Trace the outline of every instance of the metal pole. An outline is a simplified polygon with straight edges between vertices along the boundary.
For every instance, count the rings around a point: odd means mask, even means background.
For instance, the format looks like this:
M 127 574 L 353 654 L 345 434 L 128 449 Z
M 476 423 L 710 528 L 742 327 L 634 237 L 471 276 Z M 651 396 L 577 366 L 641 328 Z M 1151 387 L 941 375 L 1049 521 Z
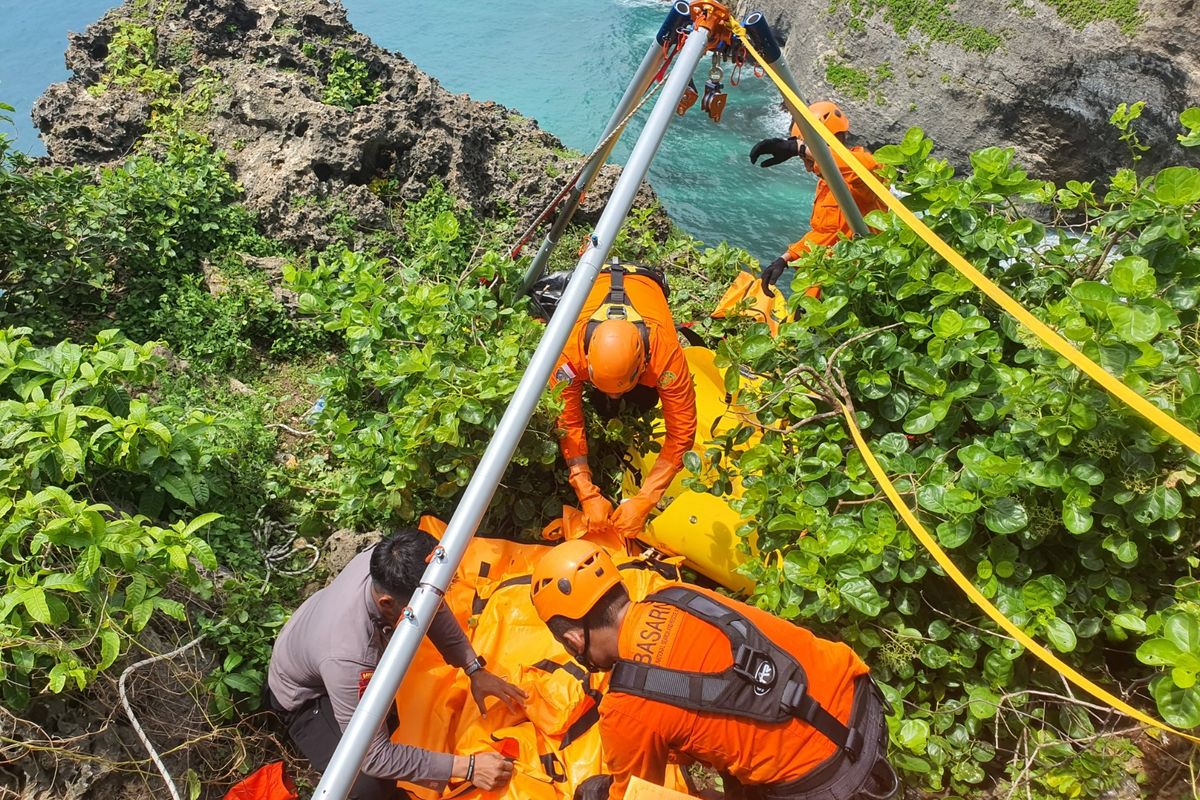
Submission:
M 601 267 L 632 204 L 639 187 L 675 113 L 675 109 L 707 46 L 708 30 L 700 26 L 684 45 L 592 235 L 593 246 L 580 258 L 570 282 L 444 534 L 440 547 L 436 550 L 375 671 L 314 794 L 315 800 L 344 800 L 357 775 L 369 743 L 384 718 L 473 535 L 516 448 Z
M 689 4 L 681 0 L 673 5 L 645 55 L 634 76 L 605 127 L 598 141 L 613 137 L 602 150 L 596 152 L 583 169 L 576 184 L 556 216 L 552 225 L 523 278 L 519 295 L 525 295 L 543 274 L 545 266 L 602 166 L 606 162 L 622 133 L 616 129 L 647 91 L 663 63 L 664 45 L 675 33 L 679 26 L 691 20 Z
M 857 236 L 870 236 L 870 230 L 854 200 L 848 185 L 838 168 L 828 144 L 813 129 L 804 117 L 785 96 L 784 101 L 801 132 L 806 147 L 812 154 L 822 176 L 829 185 L 837 203 Z M 773 67 L 780 77 L 797 96 L 801 94 L 774 35 L 761 12 L 756 11 L 747 16 L 743 25 L 755 40 L 756 48 Z
M 543 274 L 545 266 L 595 178 L 613 150 L 623 131 L 619 131 L 601 150 L 596 152 L 581 173 L 577 182 L 556 215 L 552 224 L 523 278 L 519 295 L 525 295 Z M 663 61 L 663 49 L 656 43 L 652 43 L 644 57 L 634 77 L 618 104 L 599 139 L 603 141 L 612 134 L 649 87 Z

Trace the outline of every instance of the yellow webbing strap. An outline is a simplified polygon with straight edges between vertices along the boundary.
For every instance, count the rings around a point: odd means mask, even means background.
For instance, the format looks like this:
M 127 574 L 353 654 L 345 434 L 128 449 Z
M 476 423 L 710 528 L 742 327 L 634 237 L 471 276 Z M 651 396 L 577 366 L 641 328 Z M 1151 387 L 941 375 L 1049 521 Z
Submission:
M 957 567 L 915 515 L 907 506 L 868 446 L 850 408 L 843 404 L 842 410 L 851 434 L 862 457 L 893 506 L 920 541 L 958 587 L 1001 628 L 1044 662 L 1081 689 L 1118 711 L 1131 717 L 1146 725 L 1161 729 L 1200 745 L 1200 737 L 1187 734 L 1138 710 L 1085 677 L 1034 640 L 993 605 Z
M 748 51 L 762 67 L 788 101 L 797 109 L 844 163 L 850 166 L 858 177 L 903 221 L 942 257 L 1001 307 L 1028 328 L 1052 350 L 1069 361 L 1136 412 L 1196 453 L 1200 455 L 1200 435 L 1154 405 L 1103 369 L 1033 315 L 1000 287 L 985 276 L 920 220 L 896 197 L 809 111 L 808 107 L 782 80 L 777 73 L 754 48 L 741 25 L 735 21 L 732 26 Z

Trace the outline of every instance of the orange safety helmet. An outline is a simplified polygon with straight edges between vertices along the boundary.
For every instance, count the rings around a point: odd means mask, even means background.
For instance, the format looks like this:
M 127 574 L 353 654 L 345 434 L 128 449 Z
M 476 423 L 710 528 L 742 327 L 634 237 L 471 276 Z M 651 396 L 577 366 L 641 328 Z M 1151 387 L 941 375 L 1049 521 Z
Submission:
M 816 101 L 809 106 L 810 111 L 833 134 L 849 132 L 849 121 L 844 111 L 835 103 L 828 101 Z M 798 125 L 793 122 L 791 134 L 802 139 L 803 137 Z
M 575 539 L 556 546 L 540 559 L 533 572 L 531 582 L 531 598 L 536 611 L 544 623 L 558 615 L 574 621 L 585 617 L 607 592 L 622 581 L 618 571 L 610 555 L 598 545 L 582 539 Z
M 624 319 L 606 319 L 597 326 L 591 334 L 586 348 L 589 381 L 600 391 L 608 395 L 621 395 L 631 390 L 636 384 L 646 365 L 646 351 L 642 333 L 634 322 Z

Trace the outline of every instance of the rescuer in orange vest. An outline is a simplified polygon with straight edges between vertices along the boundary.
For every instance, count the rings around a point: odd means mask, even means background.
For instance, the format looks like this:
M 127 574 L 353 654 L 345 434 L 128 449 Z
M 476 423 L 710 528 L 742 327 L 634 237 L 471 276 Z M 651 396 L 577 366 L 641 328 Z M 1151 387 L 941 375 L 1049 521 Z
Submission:
M 630 538 L 641 533 L 647 517 L 682 466 L 683 455 L 693 447 L 697 423 L 694 385 L 667 303 L 667 290 L 662 275 L 646 267 L 615 262 L 599 275 L 551 377 L 551 387 L 564 382 L 564 408 L 559 420 L 560 446 L 569 471 L 569 478 L 590 526 L 610 522 L 619 533 Z M 593 387 L 592 401 L 600 415 L 614 417 L 621 404 L 647 410 L 661 403 L 666 435 L 658 458 L 637 495 L 614 508 L 592 481 L 582 400 L 585 383 Z
M 542 557 L 531 576 L 531 597 L 537 613 L 570 655 L 590 670 L 611 672 L 609 688 L 598 709 L 606 769 L 611 775 L 610 800 L 621 800 L 632 774 L 661 786 L 671 754 L 715 768 L 725 776 L 726 796 L 770 800 L 879 800 L 893 796 L 899 784 L 887 758 L 887 729 L 883 699 L 864 662 L 845 644 L 828 641 L 759 609 L 680 582 L 633 603 L 609 554 L 588 540 L 578 539 L 559 545 Z
M 802 157 L 807 170 L 817 175 L 818 179 L 809 231 L 800 239 L 789 246 L 785 254 L 772 261 L 762 272 L 761 279 L 763 292 L 774 297 L 771 287 L 777 283 L 788 264 L 816 245 L 831 246 L 843 237 L 850 238 L 855 236 L 851 226 L 839 207 L 831 189 L 805 145 L 798 126 L 793 122 L 790 138 L 768 138 L 756 144 L 749 154 L 753 164 L 764 155 L 771 156 L 760 165 L 765 168 L 777 165 L 798 155 Z M 887 206 L 854 173 L 851 167 L 833 154 L 839 170 L 849 187 L 855 203 L 864 216 L 872 210 L 883 210 Z M 840 107 L 830 101 L 818 101 L 808 108 L 843 144 L 849 131 L 849 120 Z M 862 147 L 856 146 L 849 149 L 861 164 L 874 171 L 880 166 L 871 153 Z M 810 287 L 805 293 L 819 298 L 819 287 Z

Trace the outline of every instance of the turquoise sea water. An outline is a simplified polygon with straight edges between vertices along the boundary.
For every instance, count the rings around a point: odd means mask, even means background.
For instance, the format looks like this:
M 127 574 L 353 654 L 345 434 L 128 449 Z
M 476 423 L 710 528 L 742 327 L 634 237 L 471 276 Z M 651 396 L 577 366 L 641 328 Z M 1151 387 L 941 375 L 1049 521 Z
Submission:
M 665 14 L 668 3 L 655 0 L 516 0 L 504 3 L 447 4 L 442 0 L 344 0 L 351 22 L 380 45 L 402 53 L 452 91 L 502 103 L 532 117 L 574 149 L 590 152 Z M 775 257 L 806 228 L 815 183 L 792 163 L 768 171 L 750 165 L 747 154 L 754 141 L 784 132 L 788 120 L 770 83 L 747 74 L 740 86 L 732 89 L 722 123 L 714 125 L 695 104 L 686 117 L 675 119 L 652 168 L 650 180 L 675 222 L 705 242 L 730 241 L 764 260 Z M 63 60 L 67 31 L 80 31 L 112 5 L 112 0 L 39 0 L 35 3 L 0 0 L 0 100 L 16 107 L 17 147 L 34 155 L 45 152 L 28 117 L 33 102 L 48 84 L 68 77 Z M 618 145 L 614 158 L 624 160 L 648 110 L 644 109 Z M 701 86 L 710 65 L 704 61 L 696 72 Z

